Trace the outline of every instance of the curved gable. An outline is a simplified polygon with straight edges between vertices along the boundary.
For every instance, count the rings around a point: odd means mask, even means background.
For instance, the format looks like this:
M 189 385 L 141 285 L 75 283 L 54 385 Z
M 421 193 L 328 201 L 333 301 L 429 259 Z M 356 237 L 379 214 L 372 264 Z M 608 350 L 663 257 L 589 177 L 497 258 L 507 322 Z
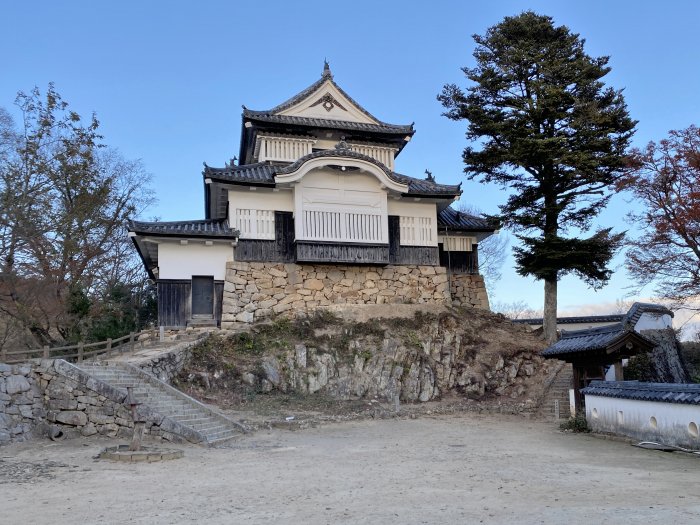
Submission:
M 389 177 L 386 168 L 382 168 L 377 161 L 363 155 L 329 155 L 309 155 L 306 159 L 302 159 L 275 175 L 275 183 L 280 184 L 296 182 L 303 178 L 310 171 L 328 166 L 341 172 L 351 172 L 356 171 L 373 175 L 380 183 L 382 187 L 400 193 L 406 193 L 409 185 L 400 183 Z

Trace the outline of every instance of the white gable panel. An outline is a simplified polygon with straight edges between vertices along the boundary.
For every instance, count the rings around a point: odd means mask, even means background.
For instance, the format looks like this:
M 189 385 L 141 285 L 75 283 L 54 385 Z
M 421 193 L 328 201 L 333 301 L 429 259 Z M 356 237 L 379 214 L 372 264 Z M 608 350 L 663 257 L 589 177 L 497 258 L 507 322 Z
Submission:
M 366 174 L 346 173 L 340 174 L 330 170 L 314 170 L 306 175 L 295 188 L 295 217 L 296 239 L 301 240 L 311 240 L 335 242 L 351 242 L 388 243 L 387 202 L 386 193 L 374 176 Z
M 306 98 L 297 104 L 278 113 L 279 115 L 326 119 L 365 123 L 368 124 L 378 124 L 379 122 L 371 118 L 354 104 L 337 89 L 330 80 L 326 80 L 319 88 Z

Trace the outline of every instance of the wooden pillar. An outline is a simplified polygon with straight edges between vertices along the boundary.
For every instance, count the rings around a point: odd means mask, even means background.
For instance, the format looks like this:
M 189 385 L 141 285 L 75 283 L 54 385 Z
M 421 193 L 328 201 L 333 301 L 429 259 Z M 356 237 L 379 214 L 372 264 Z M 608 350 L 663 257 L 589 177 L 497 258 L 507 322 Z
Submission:
M 78 358 L 77 358 L 79 363 L 83 361 L 83 351 L 84 343 L 82 342 L 78 344 Z
M 614 363 L 615 377 L 615 381 L 622 381 L 624 380 L 623 373 L 623 367 L 622 362 L 621 360 Z
M 574 402 L 575 413 L 577 413 L 584 408 L 583 407 L 582 396 L 580 392 L 581 370 L 575 363 L 572 364 L 573 370 L 573 378 Z

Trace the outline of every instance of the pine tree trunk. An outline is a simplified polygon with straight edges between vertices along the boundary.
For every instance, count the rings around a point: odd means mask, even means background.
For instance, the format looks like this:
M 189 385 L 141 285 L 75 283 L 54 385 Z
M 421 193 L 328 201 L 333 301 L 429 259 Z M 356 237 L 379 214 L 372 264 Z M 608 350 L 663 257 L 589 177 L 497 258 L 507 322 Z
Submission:
M 544 301 L 543 324 L 543 335 L 545 340 L 548 344 L 552 344 L 557 341 L 557 285 L 558 283 L 556 278 L 552 279 L 545 279 L 544 286 Z

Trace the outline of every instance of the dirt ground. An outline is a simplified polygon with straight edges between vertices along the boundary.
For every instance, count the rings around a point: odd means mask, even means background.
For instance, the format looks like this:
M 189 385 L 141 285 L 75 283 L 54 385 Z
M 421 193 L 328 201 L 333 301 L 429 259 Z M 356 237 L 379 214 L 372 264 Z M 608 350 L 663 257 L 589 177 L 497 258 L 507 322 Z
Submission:
M 461 413 L 404 419 L 356 420 L 293 431 L 276 428 L 259 430 L 218 449 L 184 446 L 185 458 L 166 462 L 128 464 L 92 459 L 102 448 L 117 442 L 103 439 L 54 442 L 40 440 L 0 448 L 0 524 L 123 523 L 298 523 L 311 524 L 344 523 L 360 524 L 511 523 L 698 523 L 700 512 L 700 457 L 639 449 L 622 442 L 606 440 L 589 435 L 561 433 L 554 424 L 514 416 Z

